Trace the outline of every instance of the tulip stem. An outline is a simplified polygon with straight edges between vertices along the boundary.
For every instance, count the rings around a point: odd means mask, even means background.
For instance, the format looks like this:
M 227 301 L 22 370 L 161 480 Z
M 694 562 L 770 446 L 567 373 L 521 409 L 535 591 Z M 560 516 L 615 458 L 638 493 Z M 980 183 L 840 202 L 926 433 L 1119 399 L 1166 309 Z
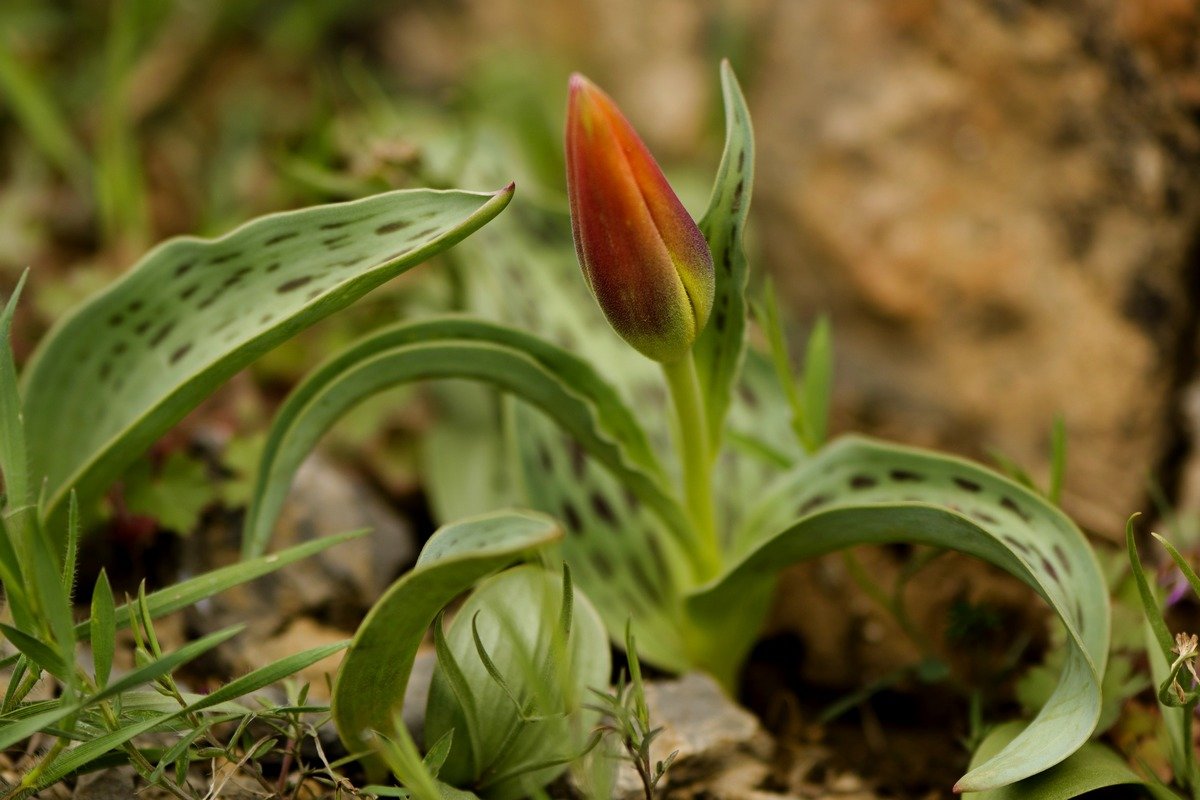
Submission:
M 675 438 L 682 466 L 682 486 L 688 514 L 693 527 L 697 549 L 694 555 L 699 579 L 704 581 L 716 576 L 721 568 L 721 548 L 717 535 L 711 479 L 712 456 L 700 387 L 693 357 L 689 354 L 679 360 L 662 364 L 675 410 Z

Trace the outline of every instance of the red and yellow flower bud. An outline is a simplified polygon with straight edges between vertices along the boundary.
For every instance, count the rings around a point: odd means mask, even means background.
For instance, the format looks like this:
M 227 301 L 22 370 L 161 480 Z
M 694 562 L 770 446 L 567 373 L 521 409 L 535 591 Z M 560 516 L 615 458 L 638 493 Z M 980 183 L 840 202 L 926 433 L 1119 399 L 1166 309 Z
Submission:
M 571 77 L 566 135 L 567 182 L 575 247 L 587 282 L 610 325 L 632 346 L 648 357 L 666 364 L 686 355 L 709 318 L 714 294 L 713 262 L 706 240 L 668 183 L 652 155 L 609 96 L 578 73 Z

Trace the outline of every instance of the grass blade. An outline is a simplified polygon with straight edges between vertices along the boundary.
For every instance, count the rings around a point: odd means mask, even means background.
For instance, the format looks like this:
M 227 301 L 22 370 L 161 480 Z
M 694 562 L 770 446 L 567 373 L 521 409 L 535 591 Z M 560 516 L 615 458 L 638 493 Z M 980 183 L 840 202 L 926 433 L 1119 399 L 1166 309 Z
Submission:
M 94 680 L 99 688 L 106 687 L 111 670 L 115 649 L 115 634 L 117 630 L 114 599 L 106 571 L 102 569 L 93 590 L 89 628 L 92 646 L 94 670 Z

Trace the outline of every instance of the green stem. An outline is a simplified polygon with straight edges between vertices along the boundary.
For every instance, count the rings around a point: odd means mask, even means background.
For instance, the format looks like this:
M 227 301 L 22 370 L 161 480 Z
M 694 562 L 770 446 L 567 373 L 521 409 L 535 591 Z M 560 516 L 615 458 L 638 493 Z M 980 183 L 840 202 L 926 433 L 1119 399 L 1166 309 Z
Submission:
M 1193 743 L 1193 726 L 1196 709 L 1196 702 L 1183 706 L 1182 725 L 1185 764 L 1184 771 L 1193 798 L 1200 798 L 1200 777 L 1197 773 L 1195 747 Z
M 704 581 L 716 576 L 721 568 L 721 548 L 717 535 L 711 477 L 713 461 L 701 392 L 693 358 L 689 355 L 675 362 L 662 364 L 676 413 L 676 442 L 682 466 L 683 493 L 689 517 L 694 529 L 697 548 L 694 554 L 700 580 Z

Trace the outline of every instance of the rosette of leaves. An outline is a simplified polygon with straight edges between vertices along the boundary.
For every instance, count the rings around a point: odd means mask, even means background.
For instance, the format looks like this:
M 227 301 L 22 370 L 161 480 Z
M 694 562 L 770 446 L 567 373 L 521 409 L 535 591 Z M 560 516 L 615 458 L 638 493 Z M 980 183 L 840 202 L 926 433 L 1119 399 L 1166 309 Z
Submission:
M 5 491 L 0 514 L 0 577 L 11 622 L 1 629 L 11 649 L 0 665 L 13 670 L 0 709 L 0 746 L 8 748 L 40 733 L 54 742 L 6 797 L 27 796 L 120 750 L 150 782 L 159 782 L 171 766 L 185 778 L 194 743 L 203 741 L 211 727 L 256 712 L 229 703 L 344 648 L 334 644 L 282 659 L 201 697 L 174 690 L 170 672 L 240 632 L 237 625 L 164 654 L 154 638 L 152 620 L 344 541 L 345 535 L 303 545 L 207 573 L 118 607 L 103 572 L 94 587 L 91 623 L 76 624 L 71 613 L 81 524 L 77 508 L 97 497 L 158 438 L 236 372 L 279 343 L 472 233 L 504 209 L 514 192 L 511 185 L 495 193 L 410 190 L 265 216 L 216 239 L 178 238 L 157 246 L 116 282 L 58 322 L 39 344 L 20 380 L 7 340 L 19 286 L 0 319 L 0 463 Z M 138 668 L 122 676 L 111 675 L 116 630 L 128 627 L 140 636 Z M 191 731 L 154 765 L 131 742 L 145 734 L 186 729 Z M 52 700 L 29 700 L 30 692 L 49 675 L 60 689 Z M 86 667 L 75 651 L 90 639 L 94 659 Z
M 343 739 L 354 752 L 374 749 L 411 791 L 417 788 L 421 779 L 388 757 L 397 741 L 408 737 L 397 718 L 418 649 L 432 623 L 437 659 L 424 722 L 424 737 L 436 762 L 435 778 L 441 787 L 501 800 L 528 795 L 557 776 L 588 749 L 598 715 L 586 707 L 590 690 L 606 686 L 611 666 L 607 632 L 592 603 L 573 591 L 569 571 L 555 572 L 541 566 L 540 558 L 562 539 L 562 529 L 551 517 L 529 512 L 498 512 L 454 523 L 438 530 L 425 545 L 414 569 L 391 586 L 360 627 L 336 679 L 334 718 Z M 447 604 L 474 587 L 447 627 L 442 618 Z M 516 561 L 525 563 L 496 573 Z
M 961 551 L 993 564 L 1028 584 L 1058 617 L 1066 633 L 1062 671 L 1044 706 L 1026 728 L 958 781 L 961 792 L 1008 785 L 1059 763 L 1087 742 L 1098 720 L 1109 632 L 1109 600 L 1096 558 L 1078 528 L 1043 496 L 987 468 L 958 458 L 855 436 L 824 441 L 829 365 L 828 337 L 817 333 L 799 387 L 786 368 L 786 355 L 747 349 L 747 266 L 741 243 L 753 184 L 754 151 L 749 115 L 731 69 L 722 69 L 727 137 L 709 205 L 699 223 L 714 263 L 713 309 L 687 357 L 696 374 L 691 414 L 673 413 L 664 376 L 607 330 L 577 273 L 568 279 L 551 261 L 562 256 L 530 235 L 506 246 L 497 233 L 467 250 L 469 294 L 501 321 L 456 315 L 401 324 L 365 337 L 317 368 L 286 401 L 269 435 L 246 525 L 246 554 L 264 551 L 293 472 L 326 429 L 353 406 L 377 392 L 405 382 L 457 378 L 486 383 L 521 401 L 505 407 L 510 460 L 496 464 L 514 503 L 557 517 L 567 532 L 561 548 L 579 589 L 595 606 L 613 641 L 620 644 L 629 617 L 644 660 L 668 670 L 704 669 L 731 687 L 765 617 L 779 571 L 798 560 L 865 543 L 908 542 Z M 464 474 L 452 464 L 480 451 L 468 448 L 438 455 L 444 477 Z M 707 458 L 671 445 L 700 434 L 708 439 Z M 358 702 L 345 690 L 335 693 L 334 706 Z M 349 654 L 346 665 L 374 658 L 363 650 Z M 710 520 L 696 512 L 709 501 L 715 508 Z

